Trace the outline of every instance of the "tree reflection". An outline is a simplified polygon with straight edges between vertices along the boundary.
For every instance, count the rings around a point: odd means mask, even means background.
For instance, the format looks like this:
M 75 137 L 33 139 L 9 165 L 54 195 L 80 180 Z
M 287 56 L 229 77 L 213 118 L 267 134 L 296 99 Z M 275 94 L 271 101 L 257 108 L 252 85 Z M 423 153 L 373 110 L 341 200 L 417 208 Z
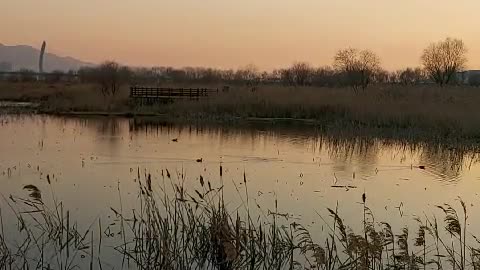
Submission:
M 159 134 L 171 134 L 177 136 L 182 133 L 196 136 L 200 135 L 218 139 L 221 144 L 234 144 L 249 145 L 253 148 L 261 147 L 270 141 L 276 144 L 284 142 L 307 149 L 314 153 L 326 153 L 339 171 L 350 171 L 354 169 L 361 173 L 368 174 L 377 169 L 382 155 L 391 155 L 383 158 L 389 158 L 397 160 L 402 164 L 409 157 L 417 157 L 419 164 L 405 164 L 405 166 L 417 166 L 421 164 L 426 166 L 428 172 L 433 174 L 443 181 L 458 181 L 462 171 L 480 160 L 475 145 L 460 145 L 452 147 L 451 144 L 408 139 L 378 138 L 371 136 L 360 136 L 350 133 L 335 133 L 322 130 L 317 127 L 301 124 L 242 123 L 233 125 L 217 124 L 174 124 L 164 120 L 144 118 L 146 119 L 130 119 L 129 124 L 129 131 L 136 135 L 143 134 L 147 136 L 159 136 Z

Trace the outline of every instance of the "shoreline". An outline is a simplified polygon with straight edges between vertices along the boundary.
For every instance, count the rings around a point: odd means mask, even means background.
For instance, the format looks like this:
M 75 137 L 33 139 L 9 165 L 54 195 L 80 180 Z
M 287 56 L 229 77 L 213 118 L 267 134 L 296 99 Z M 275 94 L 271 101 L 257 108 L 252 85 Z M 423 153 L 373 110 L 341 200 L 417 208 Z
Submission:
M 135 119 L 144 120 L 153 124 L 157 122 L 166 122 L 174 124 L 210 125 L 228 128 L 262 128 L 267 127 L 273 129 L 277 127 L 287 127 L 295 130 L 302 131 L 302 129 L 318 132 L 341 138 L 356 138 L 388 140 L 410 143 L 423 143 L 443 145 L 449 149 L 463 149 L 467 148 L 476 152 L 480 153 L 480 138 L 464 135 L 466 134 L 444 134 L 431 130 L 419 129 L 415 127 L 411 128 L 385 127 L 374 127 L 366 125 L 360 126 L 356 123 L 349 122 L 344 119 L 325 119 L 321 120 L 315 119 L 260 117 L 240 117 L 216 118 L 211 115 L 206 115 L 210 117 L 194 117 L 187 115 L 181 116 L 165 113 L 114 111 L 51 111 L 25 107 L 17 108 L 13 111 L 0 106 L 0 115 L 28 114 L 64 117 L 105 117 Z
M 44 112 L 40 111 L 38 114 L 52 115 L 65 116 L 93 116 L 116 117 L 124 117 L 128 118 L 143 117 L 151 117 L 162 118 L 173 121 L 177 119 L 188 120 L 189 118 L 192 122 L 202 120 L 197 118 L 181 117 L 176 117 L 170 114 L 166 113 L 158 113 L 136 112 L 119 112 L 97 111 L 80 111 L 58 112 Z M 210 120 L 210 122 L 224 123 L 231 122 L 231 120 L 242 122 L 262 122 L 260 123 L 293 122 L 307 124 L 311 125 L 322 124 L 322 121 L 315 119 L 287 118 L 273 117 L 230 117 L 229 120 L 221 121 L 223 120 Z
M 254 126 L 259 129 L 265 128 L 272 129 L 283 126 L 293 130 L 312 130 L 316 132 L 326 133 L 345 138 L 374 138 L 412 142 L 426 142 L 439 144 L 468 145 L 480 146 L 480 115 L 476 113 L 480 94 L 469 89 L 420 87 L 404 87 L 396 86 L 371 88 L 360 94 L 352 93 L 351 89 L 335 88 L 293 88 L 274 86 L 263 86 L 255 93 L 240 87 L 205 100 L 155 104 L 137 104 L 128 98 L 128 89 L 122 89 L 115 98 L 107 101 L 100 97 L 95 85 L 81 84 L 72 85 L 33 83 L 5 83 L 0 98 L 0 114 L 38 114 L 65 117 L 102 117 L 147 118 L 149 122 L 159 121 L 176 124 L 214 125 L 229 128 Z
M 73 116 L 91 116 L 114 117 L 125 117 L 129 118 L 142 117 L 147 117 L 168 118 L 171 120 L 179 119 L 196 121 L 201 120 L 198 118 L 186 117 L 175 117 L 174 115 L 167 113 L 141 112 L 129 111 L 105 111 L 99 110 L 85 111 L 81 110 L 75 111 L 55 111 L 42 109 L 42 103 L 31 102 L 27 101 L 9 100 L 0 100 L 0 113 L 12 114 L 16 113 L 21 114 L 26 114 L 30 113 L 42 115 Z M 234 116 L 229 117 L 228 121 L 223 121 L 217 118 L 214 122 L 229 122 L 232 120 L 238 121 L 271 123 L 280 122 L 293 122 L 309 124 L 320 124 L 324 122 L 317 119 L 297 118 L 289 117 L 247 117 Z

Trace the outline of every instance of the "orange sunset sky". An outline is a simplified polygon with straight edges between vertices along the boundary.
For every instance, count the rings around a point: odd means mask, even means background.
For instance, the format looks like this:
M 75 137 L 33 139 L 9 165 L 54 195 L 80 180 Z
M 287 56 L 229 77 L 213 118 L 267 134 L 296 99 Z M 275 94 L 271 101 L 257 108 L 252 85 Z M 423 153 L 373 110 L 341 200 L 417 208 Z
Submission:
M 84 0 L 80 1 L 60 0 L 2 0 L 0 7 L 0 42 L 7 45 L 24 44 L 39 47 L 44 39 L 48 42 L 47 51 L 72 56 L 86 61 L 97 62 L 108 59 L 131 65 L 206 66 L 225 68 L 237 68 L 252 63 L 264 70 L 287 66 L 295 61 L 306 61 L 316 66 L 331 64 L 335 51 L 340 48 L 351 47 L 372 49 L 381 57 L 383 66 L 390 70 L 411 66 L 418 66 L 421 52 L 429 43 L 449 36 L 463 39 L 468 47 L 468 69 L 480 68 L 480 0 L 472 0 L 270 0 Z

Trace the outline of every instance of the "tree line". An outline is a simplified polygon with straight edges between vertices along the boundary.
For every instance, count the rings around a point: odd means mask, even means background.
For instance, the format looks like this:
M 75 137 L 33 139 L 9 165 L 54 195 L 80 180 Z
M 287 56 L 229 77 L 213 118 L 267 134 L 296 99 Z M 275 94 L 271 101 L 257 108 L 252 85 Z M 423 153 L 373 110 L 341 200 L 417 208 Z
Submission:
M 428 78 L 422 68 L 409 68 L 393 72 L 389 72 L 373 65 L 377 62 L 363 62 L 363 58 L 355 60 L 356 50 L 348 49 L 341 54 L 332 66 L 314 67 L 306 62 L 296 62 L 286 68 L 273 70 L 269 72 L 265 71 L 261 72 L 256 66 L 250 65 L 236 70 L 230 69 L 220 69 L 201 67 L 186 67 L 182 68 L 164 67 L 142 68 L 129 68 L 110 61 L 105 62 L 98 66 L 81 68 L 77 73 L 80 81 L 86 83 L 106 84 L 109 78 L 126 83 L 141 85 L 174 83 L 195 84 L 212 84 L 241 85 L 254 87 L 260 85 L 268 85 L 277 84 L 287 86 L 341 87 L 350 86 L 356 90 L 365 88 L 372 83 L 386 83 L 412 85 L 426 82 Z M 369 52 L 370 57 L 378 58 Z
M 409 68 L 392 72 L 387 71 L 381 67 L 381 60 L 373 51 L 348 48 L 337 51 L 330 66 L 314 67 L 306 62 L 296 62 L 286 68 L 269 71 L 261 71 L 253 64 L 236 70 L 199 67 L 191 67 L 177 68 L 169 67 L 133 68 L 124 66 L 112 61 L 105 62 L 97 66 L 80 68 L 76 73 L 76 77 L 82 82 L 99 84 L 104 95 L 114 95 L 120 85 L 127 83 L 136 84 L 195 83 L 256 86 L 260 84 L 279 84 L 287 86 L 351 87 L 355 90 L 366 89 L 370 84 L 382 83 L 412 85 L 430 83 L 435 83 L 441 86 L 452 84 L 463 83 L 458 75 L 464 70 L 467 62 L 466 54 L 467 49 L 463 41 L 458 39 L 449 38 L 430 44 L 423 52 L 420 59 L 421 67 Z M 480 85 L 480 75 L 469 77 L 469 83 L 476 86 Z M 61 78 L 61 72 L 55 72 L 60 76 L 52 78 Z

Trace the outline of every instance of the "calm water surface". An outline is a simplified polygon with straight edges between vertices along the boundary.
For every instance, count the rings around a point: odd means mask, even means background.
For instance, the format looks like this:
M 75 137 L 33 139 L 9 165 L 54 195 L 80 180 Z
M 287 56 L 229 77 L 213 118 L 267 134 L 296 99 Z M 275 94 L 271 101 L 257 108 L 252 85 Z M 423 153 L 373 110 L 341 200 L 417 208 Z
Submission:
M 45 175 L 51 176 L 53 192 L 71 212 L 71 217 L 79 222 L 79 226 L 87 227 L 100 218 L 105 224 L 115 223 L 110 207 L 118 208 L 120 192 L 125 210 L 136 208 L 138 188 L 137 174 L 151 174 L 153 186 L 161 186 L 161 171 L 167 169 L 175 175 L 174 181 L 179 181 L 183 173 L 186 186 L 192 190 L 199 187 L 200 174 L 215 186 L 224 186 L 227 201 L 232 212 L 241 205 L 245 194 L 242 174 L 246 175 L 250 203 L 259 205 L 263 214 L 274 208 L 277 199 L 279 212 L 290 214 L 288 219 L 307 225 L 314 232 L 322 233 L 322 222 L 318 215 L 327 216 L 326 207 L 334 208 L 338 202 L 339 212 L 354 229 L 361 224 L 362 208 L 360 204 L 362 193 L 366 193 L 368 206 L 372 209 L 377 220 L 388 221 L 400 227 L 411 222 L 414 215 L 441 214 L 433 206 L 445 203 L 455 204 L 459 196 L 468 203 L 471 224 L 480 224 L 478 210 L 480 179 L 480 167 L 475 151 L 462 151 L 436 145 L 416 144 L 361 138 L 323 135 L 311 127 L 259 125 L 222 127 L 214 126 L 174 125 L 144 120 L 113 118 L 65 118 L 41 116 L 0 116 L 0 193 L 5 197 L 0 205 L 4 206 L 9 195 L 26 196 L 25 185 L 37 185 L 46 201 L 52 192 Z M 220 164 L 223 168 L 223 177 L 219 173 Z

